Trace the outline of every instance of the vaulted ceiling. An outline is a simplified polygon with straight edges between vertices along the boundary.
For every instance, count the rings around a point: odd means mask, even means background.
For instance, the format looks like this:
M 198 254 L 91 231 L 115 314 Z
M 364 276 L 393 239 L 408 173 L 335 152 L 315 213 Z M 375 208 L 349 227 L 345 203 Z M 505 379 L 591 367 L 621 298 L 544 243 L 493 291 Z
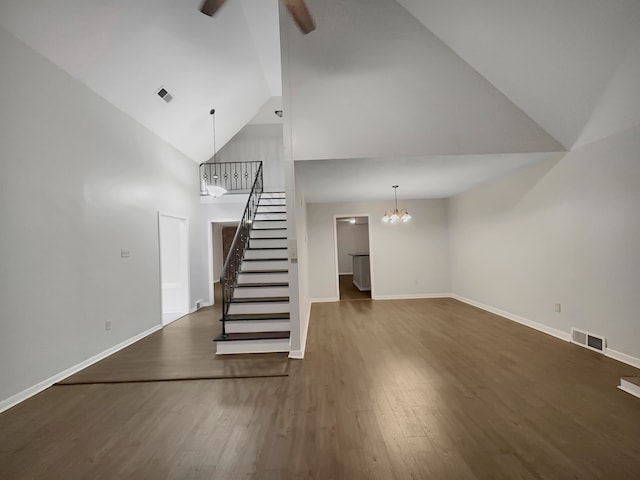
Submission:
M 234 0 L 227 2 L 213 19 L 199 12 L 200 0 L 134 0 L 1 0 L 0 5 L 0 25 L 179 150 L 199 163 L 209 159 L 213 151 L 211 109 L 216 108 L 216 131 L 218 146 L 223 145 L 256 115 L 261 106 L 274 96 L 281 96 L 278 0 Z M 172 94 L 173 100 L 167 104 L 155 94 L 162 85 Z
M 288 16 L 279 17 L 278 0 L 229 0 L 213 19 L 199 13 L 200 0 L 0 0 L 0 25 L 195 161 L 207 161 L 213 150 L 209 109 L 215 106 L 218 149 L 249 122 L 267 122 L 281 92 L 280 27 L 285 41 L 285 113 L 291 122 L 294 160 L 316 160 L 305 168 L 316 177 L 323 175 L 316 162 L 331 160 L 323 169 L 342 161 L 345 168 L 365 161 L 382 175 L 392 161 L 408 180 L 413 173 L 407 167 L 430 161 L 433 168 L 445 166 L 484 178 L 541 159 L 640 123 L 640 2 L 636 0 L 320 0 L 306 0 L 318 29 L 303 37 Z M 163 85 L 175 98 L 167 105 L 155 93 Z

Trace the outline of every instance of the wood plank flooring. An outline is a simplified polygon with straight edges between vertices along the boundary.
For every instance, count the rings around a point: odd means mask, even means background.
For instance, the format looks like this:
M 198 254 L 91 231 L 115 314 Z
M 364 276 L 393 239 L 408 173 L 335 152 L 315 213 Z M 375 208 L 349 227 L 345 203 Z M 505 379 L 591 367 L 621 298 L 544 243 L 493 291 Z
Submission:
M 302 479 L 437 479 L 636 479 L 640 471 L 640 400 L 615 388 L 620 377 L 640 374 L 636 369 L 448 298 L 400 301 L 349 301 L 314 305 L 305 360 L 291 361 L 289 377 L 202 381 L 56 386 L 0 415 L 0 479 L 248 479 L 271 480 Z
M 211 340 L 221 333 L 219 302 L 215 307 L 204 308 L 175 322 L 145 338 L 133 345 L 91 366 L 64 380 L 59 384 L 102 383 L 166 380 L 232 378 L 272 376 L 286 376 L 288 371 L 288 357 L 286 353 L 277 353 L 262 355 L 237 355 L 215 356 L 215 344 Z
M 339 284 L 340 300 L 354 300 L 371 299 L 371 291 L 360 291 L 353 283 L 353 275 L 345 274 L 340 274 L 339 277 Z

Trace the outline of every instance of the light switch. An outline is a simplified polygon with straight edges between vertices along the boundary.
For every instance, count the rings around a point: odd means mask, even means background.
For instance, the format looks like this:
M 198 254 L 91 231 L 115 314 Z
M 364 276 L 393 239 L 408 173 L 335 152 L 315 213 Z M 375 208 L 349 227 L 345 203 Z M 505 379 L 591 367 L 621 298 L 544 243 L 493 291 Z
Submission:
M 297 241 L 293 239 L 292 239 L 288 241 L 288 248 L 289 256 L 290 260 L 295 261 L 297 261 Z
M 121 258 L 128 258 L 132 255 L 131 254 L 130 250 L 126 249 L 121 249 Z

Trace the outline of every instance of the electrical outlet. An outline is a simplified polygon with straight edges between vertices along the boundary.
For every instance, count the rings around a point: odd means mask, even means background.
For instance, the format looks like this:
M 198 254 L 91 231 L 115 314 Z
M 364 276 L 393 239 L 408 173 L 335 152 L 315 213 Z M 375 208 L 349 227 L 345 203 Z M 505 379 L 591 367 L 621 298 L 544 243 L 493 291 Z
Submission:
M 560 313 L 562 310 L 562 308 L 561 303 L 556 303 L 555 306 L 555 311 L 556 313 Z
M 107 331 L 111 330 L 111 327 L 112 323 L 109 319 L 108 321 L 105 321 L 105 330 Z

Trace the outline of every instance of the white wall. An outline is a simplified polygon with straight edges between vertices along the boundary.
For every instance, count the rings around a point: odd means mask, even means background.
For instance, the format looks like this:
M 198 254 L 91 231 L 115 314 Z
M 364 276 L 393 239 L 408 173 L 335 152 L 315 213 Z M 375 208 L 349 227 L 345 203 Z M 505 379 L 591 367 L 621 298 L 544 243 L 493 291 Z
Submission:
M 2 160 L 0 164 L 0 352 L 0 402 L 48 378 L 161 323 L 158 229 L 158 210 L 190 218 L 191 304 L 206 295 L 205 231 L 199 218 L 197 165 L 163 141 L 0 28 L 0 148 Z M 132 257 L 121 258 L 120 249 L 129 249 Z M 105 332 L 105 321 L 112 321 L 112 329 Z
M 296 176 L 295 181 L 296 240 L 297 250 L 297 262 L 291 264 L 297 266 L 298 304 L 299 339 L 294 339 L 297 343 L 294 348 L 292 343 L 292 350 L 297 350 L 303 357 L 305 348 L 309 322 L 310 318 L 310 303 L 309 280 L 310 273 L 309 266 L 309 248 L 307 218 L 307 205 L 302 187 L 299 180 Z
M 512 313 L 567 334 L 572 326 L 606 336 L 609 348 L 640 359 L 640 298 L 637 293 L 640 282 L 640 126 L 576 149 L 566 155 L 498 180 L 449 201 L 453 292 L 469 299 Z M 562 303 L 562 313 L 554 313 L 554 303 Z
M 408 209 L 414 219 L 410 223 L 394 225 L 383 224 L 380 220 L 383 212 L 393 205 L 388 201 L 353 203 L 308 203 L 307 208 L 307 227 L 309 246 L 309 290 L 311 299 L 337 299 L 337 282 L 334 231 L 334 215 L 347 215 L 370 214 L 369 232 L 371 249 L 372 289 L 372 298 L 416 297 L 450 292 L 447 238 L 447 220 L 444 200 L 399 200 L 399 206 Z
M 281 124 L 266 124 L 264 125 L 247 125 L 234 136 L 220 151 L 216 156 L 216 161 L 225 162 L 263 161 L 263 178 L 265 190 L 273 190 L 283 191 L 285 186 L 283 165 L 283 132 Z
M 368 223 L 353 224 L 339 221 L 336 225 L 337 229 L 336 233 L 337 237 L 338 267 L 339 274 L 353 274 L 353 262 L 350 253 L 369 253 L 369 246 Z
M 392 158 L 437 155 L 564 151 L 563 147 L 394 0 L 371 0 L 356 2 L 352 0 L 306 0 L 318 27 L 311 35 L 302 36 L 289 18 L 280 26 L 283 33 L 283 80 L 289 82 L 289 88 L 283 88 L 283 97 L 289 99 L 283 111 L 292 118 L 293 160 L 360 158 Z

